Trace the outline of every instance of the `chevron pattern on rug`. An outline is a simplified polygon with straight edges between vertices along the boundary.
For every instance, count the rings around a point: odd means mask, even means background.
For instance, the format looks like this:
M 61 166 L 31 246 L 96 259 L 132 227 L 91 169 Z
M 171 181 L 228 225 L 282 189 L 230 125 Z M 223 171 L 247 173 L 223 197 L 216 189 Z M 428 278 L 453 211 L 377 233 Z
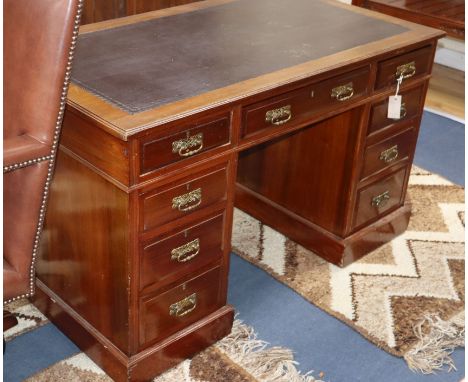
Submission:
M 311 373 L 303 374 L 297 370 L 292 351 L 286 348 L 276 346 L 272 347 L 258 338 L 253 328 L 236 319 L 231 334 L 191 359 L 186 360 L 153 380 L 153 382 L 220 382 L 264 382 L 268 381 L 287 382 L 323 382 L 313 377 Z M 45 382 L 56 381 L 79 382 L 113 382 L 110 377 L 84 353 L 78 353 L 38 372 L 25 380 L 29 382 Z M 48 319 L 27 300 L 23 299 L 4 306 L 18 318 L 18 325 L 4 333 L 4 337 L 7 344 L 16 337 L 36 329 L 43 325 L 49 323 Z
M 437 317 L 445 322 L 453 323 L 458 336 L 452 340 L 459 345 L 462 341 L 464 325 L 460 317 L 464 310 L 464 190 L 441 177 L 413 166 L 408 192 L 412 205 L 412 217 L 408 229 L 405 233 L 358 261 L 344 268 L 334 266 L 267 226 L 239 210 L 235 211 L 233 239 L 233 250 L 242 257 L 265 270 L 301 295 L 307 300 L 354 328 L 373 343 L 392 354 L 403 357 L 414 351 L 420 341 L 415 330 L 420 322 L 429 317 Z M 441 356 L 449 367 L 455 367 L 447 356 L 453 349 L 449 346 Z M 434 366 L 418 367 L 407 358 L 409 365 L 423 372 L 431 372 Z M 426 325 L 423 330 L 428 336 L 431 329 Z

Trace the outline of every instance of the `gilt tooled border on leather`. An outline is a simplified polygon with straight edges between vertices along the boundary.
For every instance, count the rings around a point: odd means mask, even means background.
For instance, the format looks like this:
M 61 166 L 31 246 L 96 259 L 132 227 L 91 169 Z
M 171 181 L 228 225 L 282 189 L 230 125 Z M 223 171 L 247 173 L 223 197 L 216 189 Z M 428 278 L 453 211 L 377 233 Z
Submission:
M 60 100 L 60 107 L 58 112 L 52 146 L 50 155 L 7 166 L 4 166 L 4 173 L 47 160 L 49 160 L 47 176 L 43 192 L 42 200 L 39 212 L 39 217 L 34 240 L 31 265 L 30 266 L 30 279 L 29 292 L 6 300 L 4 304 L 23 298 L 31 297 L 35 292 L 35 264 L 45 215 L 47 198 L 48 198 L 49 188 L 55 164 L 56 153 L 66 104 L 66 98 L 71 76 L 71 67 L 78 36 L 81 17 L 84 5 L 84 0 L 78 0 L 77 8 L 74 20 L 74 24 L 71 43 L 68 53 L 68 58 L 66 66 L 66 70 Z

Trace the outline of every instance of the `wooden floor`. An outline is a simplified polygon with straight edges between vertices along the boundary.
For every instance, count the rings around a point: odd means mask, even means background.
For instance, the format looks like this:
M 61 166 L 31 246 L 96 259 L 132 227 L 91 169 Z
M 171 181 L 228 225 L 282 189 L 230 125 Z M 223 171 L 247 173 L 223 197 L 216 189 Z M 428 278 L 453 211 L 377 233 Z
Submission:
M 433 76 L 430 82 L 428 94 L 427 94 L 425 106 L 443 113 L 453 115 L 464 120 L 465 110 L 465 85 L 464 72 L 443 66 L 435 64 L 433 70 Z

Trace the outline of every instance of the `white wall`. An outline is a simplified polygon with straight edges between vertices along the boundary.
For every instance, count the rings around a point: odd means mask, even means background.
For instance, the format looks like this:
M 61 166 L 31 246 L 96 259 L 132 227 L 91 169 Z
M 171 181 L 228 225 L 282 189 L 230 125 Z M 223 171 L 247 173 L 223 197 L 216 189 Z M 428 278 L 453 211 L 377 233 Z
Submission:
M 451 38 L 444 38 L 439 41 L 436 53 L 435 61 L 436 63 L 464 71 L 465 69 L 465 50 L 464 41 Z M 351 0 L 337 0 L 344 3 L 351 4 Z

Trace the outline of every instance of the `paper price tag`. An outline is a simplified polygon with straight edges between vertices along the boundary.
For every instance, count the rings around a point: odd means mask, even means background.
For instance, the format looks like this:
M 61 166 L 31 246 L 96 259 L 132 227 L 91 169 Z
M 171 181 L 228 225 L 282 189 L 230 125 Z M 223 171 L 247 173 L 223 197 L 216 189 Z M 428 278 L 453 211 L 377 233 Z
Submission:
M 388 108 L 388 112 L 387 117 L 390 119 L 400 119 L 401 117 L 401 110 L 402 96 L 400 95 L 394 95 L 389 97 Z

